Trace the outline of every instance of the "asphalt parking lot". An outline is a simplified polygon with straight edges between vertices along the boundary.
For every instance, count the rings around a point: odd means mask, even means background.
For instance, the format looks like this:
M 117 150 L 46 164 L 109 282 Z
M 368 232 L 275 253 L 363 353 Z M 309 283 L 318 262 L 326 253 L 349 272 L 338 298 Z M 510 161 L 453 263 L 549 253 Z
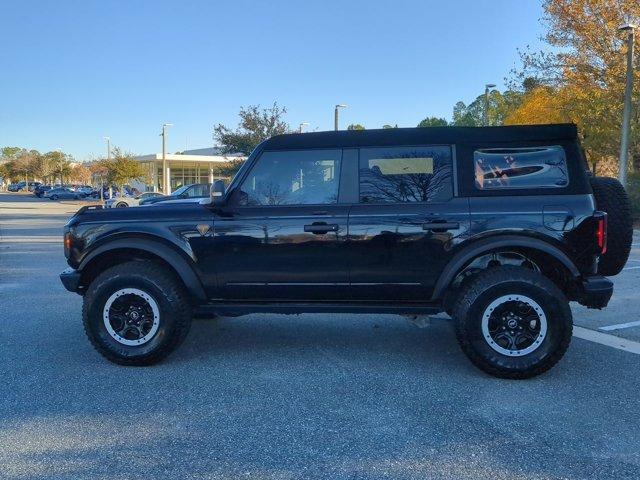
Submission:
M 616 291 L 609 308 L 600 312 L 574 306 L 574 322 L 580 329 L 564 359 L 550 372 L 528 381 L 497 380 L 476 370 L 457 347 L 450 322 L 444 316 L 420 327 L 399 316 L 315 315 L 290 316 L 262 315 L 195 321 L 186 343 L 164 363 L 148 368 L 126 368 L 110 364 L 94 351 L 84 336 L 80 318 L 81 298 L 64 290 L 57 275 L 66 266 L 62 252 L 61 226 L 78 207 L 78 203 L 42 201 L 28 195 L 0 194 L 0 478 L 266 478 L 270 479 L 451 478 L 455 479 L 640 478 L 640 343 L 640 235 L 635 234 L 633 254 L 625 270 L 615 278 Z M 614 346 L 598 343 L 602 337 Z

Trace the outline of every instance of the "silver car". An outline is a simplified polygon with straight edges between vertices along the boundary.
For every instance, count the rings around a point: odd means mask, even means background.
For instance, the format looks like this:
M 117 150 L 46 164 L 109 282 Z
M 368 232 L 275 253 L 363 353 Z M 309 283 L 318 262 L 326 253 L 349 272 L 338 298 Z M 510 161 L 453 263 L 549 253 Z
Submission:
M 134 197 L 123 197 L 119 196 L 109 199 L 104 202 L 106 208 L 123 208 L 133 206 L 138 206 L 141 201 L 150 198 L 156 197 L 162 195 L 160 193 L 152 192 L 146 192 Z
M 44 197 L 55 201 L 61 199 L 73 199 L 77 200 L 80 199 L 84 199 L 86 195 L 81 192 L 75 191 L 69 188 L 65 187 L 57 187 L 45 192 Z

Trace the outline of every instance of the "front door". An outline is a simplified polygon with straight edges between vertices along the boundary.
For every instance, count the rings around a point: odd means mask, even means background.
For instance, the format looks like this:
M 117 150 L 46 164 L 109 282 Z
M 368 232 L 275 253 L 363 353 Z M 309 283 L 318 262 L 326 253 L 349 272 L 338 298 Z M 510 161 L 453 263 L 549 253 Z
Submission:
M 450 252 L 458 237 L 469 230 L 469 212 L 468 199 L 454 197 L 452 148 L 448 146 L 428 146 L 360 148 L 359 165 L 359 203 L 351 208 L 349 215 L 350 275 L 352 298 L 357 300 L 382 301 L 426 302 L 430 300 L 437 279 L 451 256 Z
M 338 204 L 338 189 L 341 167 L 342 151 L 338 149 L 322 150 L 276 151 L 263 152 L 236 190 L 230 193 L 232 200 L 226 216 L 217 217 L 214 222 L 214 259 L 217 275 L 217 298 L 237 300 L 324 300 L 345 298 L 348 294 L 347 229 L 348 207 Z

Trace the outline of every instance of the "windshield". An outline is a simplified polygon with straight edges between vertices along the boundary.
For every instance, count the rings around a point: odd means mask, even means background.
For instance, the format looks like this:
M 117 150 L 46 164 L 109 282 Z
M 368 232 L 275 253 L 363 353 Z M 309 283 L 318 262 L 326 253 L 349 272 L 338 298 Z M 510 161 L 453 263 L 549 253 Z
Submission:
M 185 192 L 189 187 L 189 185 L 185 185 L 175 190 L 172 194 L 172 196 L 178 196 Z

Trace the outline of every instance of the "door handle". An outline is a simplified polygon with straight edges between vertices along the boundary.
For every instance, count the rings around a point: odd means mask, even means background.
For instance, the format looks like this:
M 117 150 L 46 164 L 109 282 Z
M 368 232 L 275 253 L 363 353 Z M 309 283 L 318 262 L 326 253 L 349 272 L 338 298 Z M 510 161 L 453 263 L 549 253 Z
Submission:
M 325 234 L 329 232 L 337 232 L 339 228 L 339 225 L 335 224 L 318 223 L 314 223 L 309 225 L 304 225 L 304 232 L 312 233 L 317 234 Z
M 426 231 L 443 232 L 449 230 L 454 230 L 459 229 L 459 222 L 435 221 L 430 221 L 432 222 L 427 222 L 422 225 L 422 229 Z

